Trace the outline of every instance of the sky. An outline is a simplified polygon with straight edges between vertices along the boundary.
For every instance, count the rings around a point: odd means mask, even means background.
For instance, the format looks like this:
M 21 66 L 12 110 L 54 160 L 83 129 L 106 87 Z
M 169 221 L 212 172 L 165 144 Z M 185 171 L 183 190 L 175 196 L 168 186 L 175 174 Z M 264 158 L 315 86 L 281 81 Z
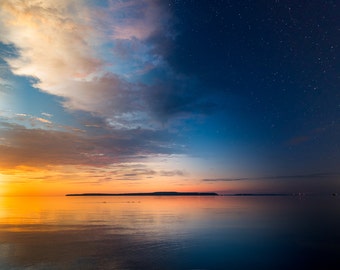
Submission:
M 166 191 L 202 191 L 224 193 L 302 192 L 340 192 L 340 69 L 339 52 L 340 36 L 339 3 L 335 1 L 279 1 L 169 0 L 43 0 L 18 1 L 14 0 L 0 0 L 0 195 L 62 195 L 68 193 L 101 192 L 106 193 Z

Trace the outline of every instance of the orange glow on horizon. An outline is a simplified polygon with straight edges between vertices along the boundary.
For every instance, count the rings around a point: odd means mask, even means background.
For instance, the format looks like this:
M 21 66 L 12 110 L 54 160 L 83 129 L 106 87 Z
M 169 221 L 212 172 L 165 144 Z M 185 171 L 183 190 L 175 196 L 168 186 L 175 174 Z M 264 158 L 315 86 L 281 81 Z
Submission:
M 74 166 L 70 165 L 66 166 L 50 166 L 41 168 L 25 166 L 22 166 L 11 169 L 2 169 L 2 174 L 0 179 L 1 191 L 2 195 L 7 196 L 61 196 L 71 193 L 122 193 L 145 192 L 170 191 L 185 192 L 212 192 L 223 193 L 229 189 L 238 190 L 240 186 L 244 185 L 246 181 L 242 183 L 220 182 L 214 182 L 202 181 L 203 176 L 199 174 L 195 176 L 193 173 L 180 175 L 176 173 L 168 174 L 163 172 L 178 172 L 172 168 L 178 165 L 170 166 L 165 171 L 156 163 L 149 164 L 147 166 L 153 170 L 134 169 L 137 165 L 141 166 L 141 164 L 113 164 L 112 166 L 102 167 Z M 144 172 L 151 172 L 148 174 Z
M 38 168 L 23 166 L 10 170 L 2 171 L 0 186 L 2 195 L 9 196 L 62 196 L 69 193 L 122 193 L 145 192 L 167 191 L 188 192 L 218 192 L 222 190 L 226 190 L 225 183 L 209 182 L 205 182 L 193 177 L 174 175 L 152 175 L 136 174 L 132 180 L 123 178 L 127 175 L 132 175 L 131 168 L 127 166 L 115 167 L 95 168 L 91 167 L 73 166 L 58 166 L 43 168 Z
M 157 179 L 143 179 L 131 181 L 113 180 L 101 183 L 93 181 L 93 178 L 83 177 L 77 174 L 77 177 L 59 178 L 59 176 L 50 174 L 44 178 L 39 171 L 33 173 L 31 172 L 25 176 L 25 172 L 18 173 L 18 171 L 13 175 L 8 175 L 2 176 L 3 181 L 0 183 L 2 196 L 62 196 L 69 193 L 122 193 L 145 192 L 167 191 L 188 192 L 218 192 L 227 188 L 220 184 L 203 183 L 202 181 L 189 180 L 184 183 L 178 184 L 178 179 L 169 177 L 165 177 Z

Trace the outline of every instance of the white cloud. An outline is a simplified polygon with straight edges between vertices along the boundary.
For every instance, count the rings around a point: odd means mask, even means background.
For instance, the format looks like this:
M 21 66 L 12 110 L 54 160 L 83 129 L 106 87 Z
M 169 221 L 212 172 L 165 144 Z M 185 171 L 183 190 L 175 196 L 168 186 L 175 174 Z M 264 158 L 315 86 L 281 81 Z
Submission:
M 93 49 L 89 45 L 92 30 L 85 20 L 81 20 L 81 17 L 86 16 L 84 8 L 75 1 L 58 1 L 57 5 L 55 1 L 5 1 L 1 3 L 1 22 L 2 26 L 1 35 L 1 41 L 10 44 L 14 44 L 19 50 L 19 57 L 13 58 L 6 58 L 8 63 L 15 74 L 36 77 L 39 81 L 36 85 L 43 90 L 55 94 L 62 94 L 63 89 L 58 90 L 60 81 L 73 80 L 81 76 L 85 77 L 97 71 L 101 63 L 95 56 Z M 76 8 L 78 11 L 72 14 L 70 11 L 71 7 Z
M 36 77 L 35 86 L 43 91 L 63 98 L 63 105 L 70 110 L 84 110 L 108 118 L 117 117 L 121 120 L 123 114 L 146 110 L 141 96 L 142 84 L 128 82 L 121 77 L 130 78 L 136 73 L 146 72 L 162 62 L 159 55 L 152 54 L 153 46 L 146 41 L 156 33 L 161 33 L 168 17 L 167 13 L 163 11 L 159 1 L 108 1 L 108 7 L 88 6 L 89 2 L 78 0 L 47 0 L 43 1 L 37 0 L 25 1 L 9 0 L 0 2 L 0 42 L 13 45 L 18 49 L 18 56 L 5 58 L 11 70 L 15 75 Z M 142 51 L 139 57 L 130 47 L 132 43 L 137 51 Z M 122 72 L 118 71 L 122 66 Z
M 53 117 L 53 115 L 49 113 L 43 112 L 40 114 L 42 115 L 49 118 Z

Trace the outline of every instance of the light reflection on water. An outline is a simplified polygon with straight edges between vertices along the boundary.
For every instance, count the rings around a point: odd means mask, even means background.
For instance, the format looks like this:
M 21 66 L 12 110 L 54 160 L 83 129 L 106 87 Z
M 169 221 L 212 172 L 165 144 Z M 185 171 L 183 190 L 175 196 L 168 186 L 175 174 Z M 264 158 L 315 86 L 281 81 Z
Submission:
M 334 269 L 338 269 L 340 245 L 340 197 L 308 197 L 301 199 L 294 197 L 65 197 L 31 198 L 8 197 L 1 199 L 0 224 L 0 269 L 251 269 Z

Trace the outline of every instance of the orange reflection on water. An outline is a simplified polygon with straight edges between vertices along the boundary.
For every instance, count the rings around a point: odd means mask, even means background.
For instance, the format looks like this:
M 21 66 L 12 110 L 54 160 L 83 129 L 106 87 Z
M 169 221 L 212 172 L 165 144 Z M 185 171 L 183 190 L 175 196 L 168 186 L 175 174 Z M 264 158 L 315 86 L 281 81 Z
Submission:
M 226 258 L 231 258 L 233 263 L 246 265 L 241 269 L 249 269 L 260 259 L 264 267 L 259 269 L 276 269 L 276 262 L 282 258 L 282 251 L 288 256 L 300 252 L 302 248 L 294 246 L 297 241 L 304 243 L 311 240 L 314 246 L 324 247 L 324 255 L 329 251 L 325 243 L 332 241 L 335 251 L 338 246 L 336 242 L 340 220 L 336 218 L 338 202 L 335 198 L 308 198 L 303 200 L 293 197 L 175 197 L 171 196 L 149 197 L 64 197 L 9 197 L 0 199 L 0 269 L 23 269 L 29 266 L 33 269 L 163 269 L 164 265 L 172 265 L 167 269 L 224 269 Z M 312 221 L 319 220 L 322 216 L 324 221 L 314 228 L 324 227 L 314 231 Z M 214 262 L 219 263 L 220 268 L 208 268 Z M 292 265 L 295 257 L 291 257 L 286 265 Z M 332 232 L 323 240 L 327 231 Z M 311 253 L 307 248 L 308 259 Z M 327 261 L 333 257 L 326 256 Z M 292 235 L 289 240 L 286 235 Z M 281 249 L 286 246 L 286 251 Z M 178 259 L 183 260 L 183 265 Z M 213 257 L 208 258 L 205 254 Z
M 35 229 L 44 230 L 50 230 L 59 225 L 87 225 L 85 224 L 111 225 L 119 222 L 119 226 L 125 226 L 133 228 L 137 224 L 141 223 L 161 227 L 165 223 L 172 220 L 175 223 L 181 220 L 201 220 L 207 213 L 211 209 L 217 210 L 225 207 L 225 203 L 218 197 L 180 197 L 146 196 L 138 197 L 134 196 L 114 197 L 62 197 L 2 197 L 0 202 L 1 206 L 0 217 L 0 225 L 6 225 L 6 229 L 11 231 L 28 230 L 32 230 L 33 227 L 27 225 L 41 225 Z
M 195 222 L 210 222 L 211 216 L 221 219 L 228 219 L 231 223 L 235 217 L 230 216 L 230 213 L 242 214 L 242 211 L 246 211 L 252 215 L 258 215 L 262 212 L 268 212 L 268 208 L 275 208 L 275 203 L 270 206 L 262 204 L 260 198 L 212 197 L 160 196 L 150 196 L 94 197 L 62 197 L 1 197 L 0 225 L 6 225 L 7 230 L 32 230 L 33 227 L 27 225 L 41 225 L 34 229 L 44 230 L 52 230 L 56 228 L 60 225 L 68 226 L 75 225 L 105 225 L 109 226 L 113 224 L 122 227 L 133 228 L 138 225 L 151 229 L 159 229 L 165 224 L 169 222 L 173 224 L 180 224 L 182 220 L 188 223 Z M 217 212 L 222 213 L 229 213 L 228 216 L 224 215 L 213 215 Z M 176 226 L 171 227 L 175 230 Z

